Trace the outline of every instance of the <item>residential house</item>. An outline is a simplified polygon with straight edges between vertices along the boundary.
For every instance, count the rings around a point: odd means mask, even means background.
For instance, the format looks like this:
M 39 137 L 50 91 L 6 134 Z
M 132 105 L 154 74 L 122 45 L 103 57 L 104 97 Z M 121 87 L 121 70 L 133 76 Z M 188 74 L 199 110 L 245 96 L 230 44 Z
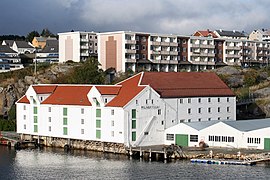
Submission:
M 34 37 L 32 41 L 32 45 L 36 48 L 41 49 L 43 49 L 46 45 L 47 40 L 58 40 L 54 37 L 45 37 L 42 36 L 38 37 Z
M 266 29 L 256 29 L 258 30 L 253 30 L 249 35 L 249 40 L 256 41 L 270 41 L 270 31 Z
M 33 53 L 35 52 L 35 48 L 33 46 L 30 42 L 22 41 L 14 41 L 13 46 L 12 44 L 12 49 L 18 53 L 21 54 L 28 54 Z
M 41 50 L 36 53 L 36 58 L 37 62 L 47 62 L 54 63 L 59 61 L 59 53 L 58 46 L 59 48 L 58 40 L 54 39 L 56 40 L 47 40 L 46 43 L 45 47 Z
M 13 50 L 7 45 L 0 45 L 0 72 L 6 72 L 8 71 L 20 69 L 24 67 L 21 63 L 21 59 L 18 55 L 18 53 Z

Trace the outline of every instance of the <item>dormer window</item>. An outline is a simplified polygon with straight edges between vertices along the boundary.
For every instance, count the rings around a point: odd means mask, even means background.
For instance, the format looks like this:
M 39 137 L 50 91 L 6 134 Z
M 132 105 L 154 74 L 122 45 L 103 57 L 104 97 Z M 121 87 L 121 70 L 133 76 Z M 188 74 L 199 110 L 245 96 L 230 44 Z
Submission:
M 98 98 L 93 98 L 93 100 L 98 108 L 99 106 L 100 108 L 100 104 L 97 99 Z

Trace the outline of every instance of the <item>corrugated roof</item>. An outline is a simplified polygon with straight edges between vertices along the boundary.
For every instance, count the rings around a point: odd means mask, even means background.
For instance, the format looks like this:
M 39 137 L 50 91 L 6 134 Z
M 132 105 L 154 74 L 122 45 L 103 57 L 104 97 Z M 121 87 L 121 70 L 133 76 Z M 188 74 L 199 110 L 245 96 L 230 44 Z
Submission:
M 58 85 L 34 85 L 33 88 L 37 94 L 49 94 L 53 92 L 57 86 Z
M 224 123 L 234 128 L 239 130 L 240 131 L 244 131 L 244 132 L 256 130 L 258 129 L 270 127 L 270 118 L 266 118 L 268 119 L 262 119 L 246 120 L 230 121 L 224 121 Z
M 206 128 L 211 126 L 219 122 L 220 122 L 222 121 L 213 120 L 211 121 L 196 122 L 192 122 L 186 123 L 185 124 L 199 131 Z
M 129 102 L 139 93 L 146 87 L 144 86 L 138 86 L 138 84 L 140 80 L 142 73 L 140 73 L 124 81 L 119 83 L 118 85 L 122 85 L 122 87 L 119 92 L 120 93 L 105 106 L 118 107 L 122 107 L 126 105 Z
M 203 72 L 144 72 L 141 82 L 141 85 L 150 85 L 154 89 L 164 98 L 188 97 L 205 97 L 228 96 L 235 96 L 233 92 L 230 89 L 215 73 Z
M 80 85 L 82 86 L 57 86 L 54 91 L 47 99 L 42 102 L 42 104 L 46 104 L 63 105 L 74 105 L 91 106 L 91 104 L 87 96 L 88 93 L 92 87 L 93 86 L 84 86 Z

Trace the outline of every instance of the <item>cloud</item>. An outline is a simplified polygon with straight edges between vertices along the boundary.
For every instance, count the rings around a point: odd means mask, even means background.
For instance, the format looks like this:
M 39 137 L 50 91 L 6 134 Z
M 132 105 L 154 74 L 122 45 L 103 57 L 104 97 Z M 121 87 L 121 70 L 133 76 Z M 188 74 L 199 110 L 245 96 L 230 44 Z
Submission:
M 137 0 L 135 1 L 127 0 L 41 0 L 43 1 L 29 0 L 25 1 L 23 6 L 15 0 L 0 0 L 0 6 L 3 7 L 0 12 L 1 17 L 0 23 L 5 25 L 0 30 L 1 34 L 17 33 L 18 34 L 26 34 L 32 30 L 41 30 L 46 27 L 55 33 L 76 30 L 95 31 L 99 32 L 121 30 L 128 30 L 135 31 L 190 35 L 196 30 L 211 29 L 244 30 L 248 32 L 252 31 L 253 29 L 264 28 L 270 23 L 268 16 L 268 8 L 270 5 L 270 1 L 266 0 L 228 0 L 224 1 L 208 0 L 188 0 Z M 21 13 L 11 13 L 10 8 L 12 11 Z

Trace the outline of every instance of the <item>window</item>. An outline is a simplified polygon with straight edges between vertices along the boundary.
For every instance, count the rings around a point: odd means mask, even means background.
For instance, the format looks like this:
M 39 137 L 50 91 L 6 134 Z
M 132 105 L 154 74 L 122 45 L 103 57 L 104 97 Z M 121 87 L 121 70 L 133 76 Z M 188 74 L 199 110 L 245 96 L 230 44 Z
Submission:
M 101 109 L 96 109 L 96 117 L 101 117 Z
M 146 57 L 144 53 L 142 56 L 142 59 L 146 59 Z
M 101 128 L 101 120 L 97 119 L 96 122 L 96 128 Z
M 51 122 L 51 117 L 48 117 L 48 122 Z
M 211 98 L 208 98 L 208 102 L 210 103 L 211 102 Z
M 211 121 L 211 118 L 208 118 L 208 121 Z
M 191 114 L 191 108 L 188 108 L 188 114 Z
M 132 141 L 136 141 L 136 132 L 132 132 Z
M 158 109 L 158 115 L 161 115 L 161 109 Z
M 198 113 L 201 113 L 201 108 L 198 108 Z
M 166 140 L 173 141 L 174 141 L 174 134 L 166 134 Z
M 161 125 L 164 125 L 164 121 L 161 121 Z
M 67 116 L 67 108 L 63 108 L 63 115 L 66 116 Z
M 111 115 L 114 115 L 114 110 L 111 110 Z
M 186 40 L 184 38 L 182 41 L 182 44 L 186 44 Z
M 114 137 L 114 131 L 111 131 L 111 136 Z
M 26 115 L 23 115 L 23 119 L 26 120 Z
M 198 135 L 190 135 L 190 142 L 198 142 Z
M 146 98 L 146 104 L 148 104 L 148 100 Z
M 211 113 L 211 108 L 208 108 L 208 113 Z
M 81 134 L 84 134 L 84 129 L 81 129 Z
M 132 129 L 136 129 L 136 120 L 132 120 Z
M 96 130 L 96 138 L 99 139 L 101 138 L 101 130 Z
M 217 111 L 220 112 L 220 107 L 218 107 Z
M 51 127 L 50 125 L 48 129 L 49 131 L 50 133 L 51 131 Z
M 220 98 L 218 98 L 217 101 L 220 102 Z
M 43 97 L 40 97 L 40 100 L 43 101 Z
M 219 120 L 222 118 L 218 117 L 218 121 Z
M 34 114 L 37 114 L 37 107 L 33 107 L 33 110 Z
M 38 125 L 34 125 L 34 132 L 38 132 Z
M 227 112 L 230 112 L 230 107 L 227 107 Z
M 48 107 L 48 112 L 51 112 L 51 107 Z
M 136 50 L 139 50 L 139 45 L 136 45 Z
M 199 118 L 198 120 L 200 123 L 201 119 L 201 118 Z
M 198 98 L 198 103 L 201 103 L 201 98 Z
M 136 119 L 136 109 L 132 109 L 132 119 Z
M 81 119 L 81 124 L 84 124 L 84 119 Z
M 183 48 L 183 52 L 186 52 L 186 48 Z
M 179 99 L 181 105 L 183 103 L 183 99 Z
M 84 110 L 85 109 L 81 108 L 81 114 L 84 114 Z
M 24 105 L 23 108 L 23 110 L 26 110 L 26 105 Z
M 34 116 L 34 123 L 38 123 L 38 117 L 36 116 Z
M 146 50 L 146 46 L 144 44 L 142 47 L 142 50 Z
M 191 119 L 188 119 L 188 122 L 191 122 Z
M 65 116 L 63 119 L 63 125 L 67 125 L 68 124 L 67 119 Z
M 105 99 L 105 103 L 109 102 L 108 101 L 106 97 Z
M 229 98 L 227 98 L 227 102 L 229 102 Z
M 24 124 L 24 129 L 26 129 L 26 124 Z
M 154 100 L 152 98 L 152 104 L 154 104 Z
M 148 132 L 144 132 L 144 135 L 148 135 L 150 133 Z
M 189 97 L 188 99 L 188 103 L 191 103 L 191 99 Z
M 209 139 L 207 140 L 211 141 L 214 141 L 214 136 L 209 135 Z
M 114 126 L 114 121 L 112 119 L 111 124 L 111 126 Z
M 227 120 L 231 118 L 229 117 L 227 117 Z

